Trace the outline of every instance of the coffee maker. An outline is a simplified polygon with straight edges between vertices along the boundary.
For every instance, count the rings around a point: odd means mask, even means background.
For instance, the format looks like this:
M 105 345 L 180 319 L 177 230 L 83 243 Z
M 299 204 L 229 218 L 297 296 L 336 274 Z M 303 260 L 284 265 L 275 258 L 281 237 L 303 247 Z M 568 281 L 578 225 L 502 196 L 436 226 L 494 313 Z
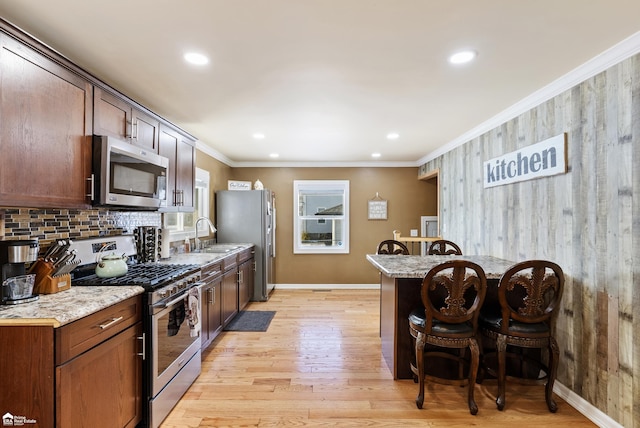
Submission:
M 24 275 L 26 274 L 26 264 L 37 260 L 39 249 L 39 244 L 37 239 L 28 239 L 24 240 L 0 240 L 0 267 L 1 279 L 0 284 L 3 284 L 7 279 Z M 3 303 L 8 303 L 6 298 L 7 294 L 3 286 L 1 295 Z M 25 304 L 27 299 L 21 299 Z

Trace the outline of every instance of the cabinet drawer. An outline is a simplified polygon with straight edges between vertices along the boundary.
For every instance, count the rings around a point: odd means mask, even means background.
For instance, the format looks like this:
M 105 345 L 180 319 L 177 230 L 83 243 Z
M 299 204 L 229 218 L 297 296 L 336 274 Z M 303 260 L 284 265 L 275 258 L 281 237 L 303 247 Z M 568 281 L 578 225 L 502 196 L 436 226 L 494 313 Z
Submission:
M 215 262 L 209 263 L 202 267 L 201 272 L 201 281 L 207 283 L 214 279 L 222 274 L 223 270 L 223 261 L 217 261 Z
M 118 303 L 93 314 L 80 319 L 70 324 L 61 327 L 56 330 L 56 365 L 60 365 L 72 358 L 88 350 L 140 321 L 142 317 L 142 307 L 141 296 L 136 296 Z
M 223 259 L 223 269 L 225 272 L 236 267 L 238 262 L 237 261 L 237 254 L 233 254 L 235 255 L 228 256 Z
M 238 262 L 239 264 L 253 257 L 254 255 L 254 247 L 251 247 L 251 248 L 244 250 L 238 254 Z

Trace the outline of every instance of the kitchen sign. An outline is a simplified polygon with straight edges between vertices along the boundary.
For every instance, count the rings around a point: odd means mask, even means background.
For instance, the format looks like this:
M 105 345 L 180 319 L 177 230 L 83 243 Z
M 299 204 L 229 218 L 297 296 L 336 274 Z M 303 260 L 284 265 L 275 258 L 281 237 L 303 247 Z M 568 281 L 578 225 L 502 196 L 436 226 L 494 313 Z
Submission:
M 252 185 L 250 181 L 242 181 L 228 180 L 228 190 L 241 190 L 243 191 L 252 189 Z
M 484 188 L 493 187 L 548 176 L 562 174 L 567 172 L 566 150 L 567 134 L 564 133 L 540 142 L 492 159 L 484 162 Z

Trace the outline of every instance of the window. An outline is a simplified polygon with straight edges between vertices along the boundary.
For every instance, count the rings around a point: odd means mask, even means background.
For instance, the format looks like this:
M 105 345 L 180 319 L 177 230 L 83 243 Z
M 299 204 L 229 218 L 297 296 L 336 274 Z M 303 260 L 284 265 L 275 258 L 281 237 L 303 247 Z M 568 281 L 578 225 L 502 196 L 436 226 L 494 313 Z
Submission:
M 349 253 L 349 180 L 294 180 L 294 253 L 302 254 L 307 253 Z
M 205 217 L 209 218 L 209 209 L 210 205 L 209 200 L 209 172 L 200 168 L 196 168 L 196 176 L 194 192 L 194 196 L 195 212 L 163 213 L 163 220 L 164 228 L 170 229 L 170 233 L 171 241 L 183 241 L 186 237 L 191 238 L 195 237 L 195 223 L 199 217 Z M 202 222 L 198 231 L 198 237 L 208 236 L 210 233 L 208 226 L 204 227 Z

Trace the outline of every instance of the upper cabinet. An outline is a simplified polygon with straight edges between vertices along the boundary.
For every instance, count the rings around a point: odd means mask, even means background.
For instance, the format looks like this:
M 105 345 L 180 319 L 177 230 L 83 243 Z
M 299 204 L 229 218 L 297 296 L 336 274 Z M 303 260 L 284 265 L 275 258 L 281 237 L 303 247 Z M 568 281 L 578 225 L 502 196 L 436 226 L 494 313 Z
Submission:
M 45 45 L 0 18 L 0 207 L 60 208 L 91 209 L 92 135 L 107 135 L 129 142 L 146 150 L 170 158 L 167 211 L 193 211 L 195 179 L 195 139 L 152 112 L 83 70 Z
M 85 208 L 90 206 L 88 180 L 91 174 L 92 88 L 90 82 L 27 46 L 0 32 L 0 154 L 0 206 L 24 207 Z
M 161 123 L 160 128 L 159 155 L 169 158 L 169 168 L 167 184 L 167 206 L 160 210 L 166 212 L 178 212 L 176 211 L 189 212 L 194 211 L 195 163 L 195 142 L 190 138 L 167 125 Z
M 151 116 L 136 108 L 130 103 L 115 95 L 96 86 L 94 96 L 94 134 L 99 135 L 108 135 L 130 142 L 158 154 L 159 130 L 159 121 Z

